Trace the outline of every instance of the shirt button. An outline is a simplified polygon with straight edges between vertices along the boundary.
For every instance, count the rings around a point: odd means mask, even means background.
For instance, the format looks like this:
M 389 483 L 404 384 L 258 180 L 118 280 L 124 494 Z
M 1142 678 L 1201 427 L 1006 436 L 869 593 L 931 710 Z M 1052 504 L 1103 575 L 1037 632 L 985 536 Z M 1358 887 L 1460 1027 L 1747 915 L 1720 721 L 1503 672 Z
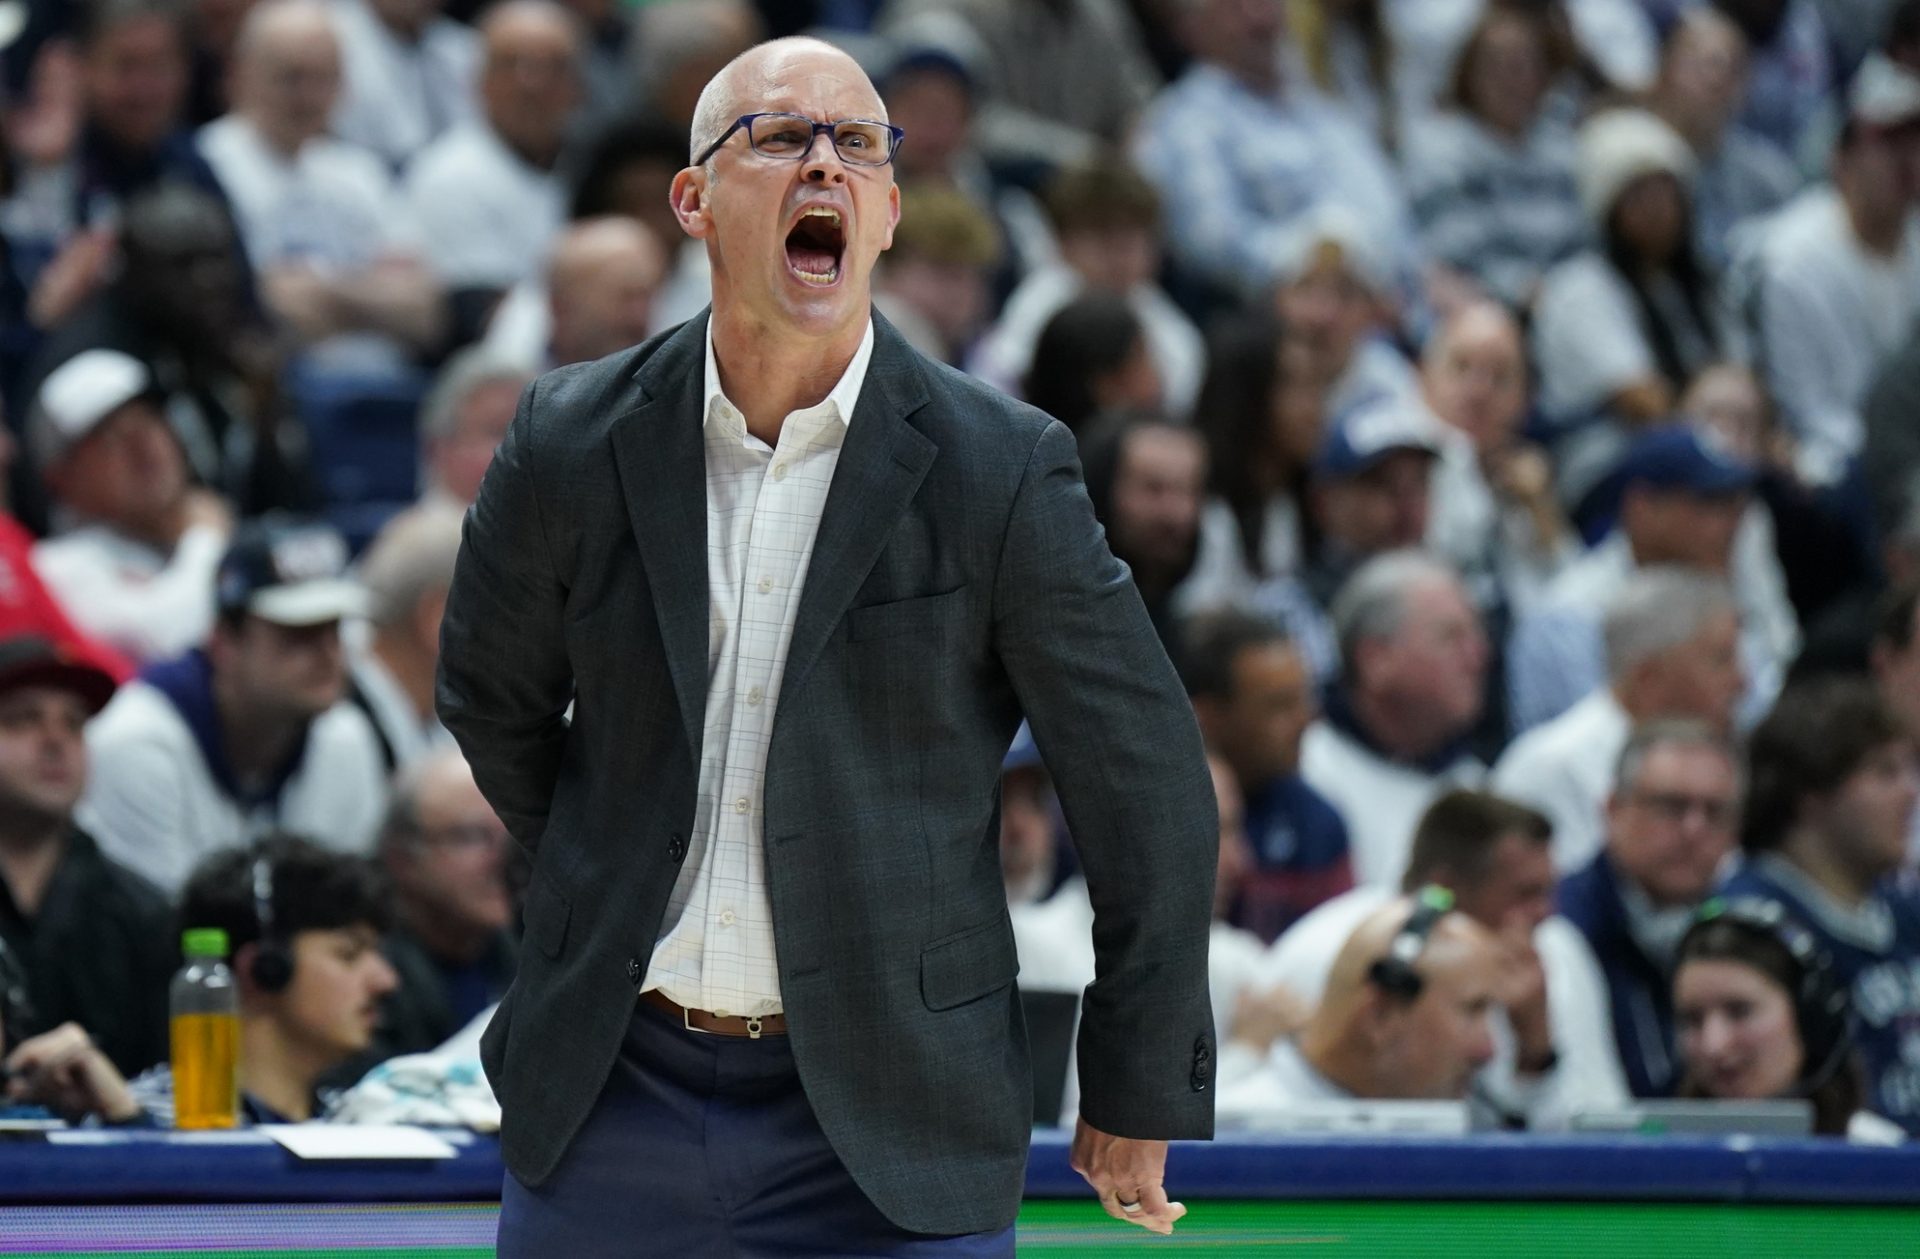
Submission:
M 719 922 L 722 927 L 731 927 L 735 920 L 735 916 L 732 910 L 725 910 L 719 916 Z
M 743 796 L 737 799 L 734 803 L 734 811 L 738 814 L 744 815 L 749 812 L 750 806 L 750 802 L 748 798 Z
M 747 692 L 746 701 L 749 706 L 757 706 L 763 701 L 763 693 L 760 688 L 756 687 L 751 689 Z
M 772 578 L 764 577 L 757 583 L 757 589 L 759 593 L 764 594 L 770 593 L 773 587 Z
M 783 481 L 787 473 L 787 465 L 784 463 L 775 463 L 772 468 L 772 475 L 776 481 Z

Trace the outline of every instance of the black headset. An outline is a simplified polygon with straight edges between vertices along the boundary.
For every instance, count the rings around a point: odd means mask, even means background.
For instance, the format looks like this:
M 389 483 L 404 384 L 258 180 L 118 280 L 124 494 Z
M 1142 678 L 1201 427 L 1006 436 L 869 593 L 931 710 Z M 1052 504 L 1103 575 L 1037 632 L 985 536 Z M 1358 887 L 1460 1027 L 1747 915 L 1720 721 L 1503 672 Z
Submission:
M 1840 982 L 1831 957 L 1815 936 L 1778 901 L 1761 897 L 1709 898 L 1696 912 L 1694 922 L 1680 944 L 1679 956 L 1684 957 L 1688 941 L 1698 932 L 1717 922 L 1729 922 L 1759 937 L 1775 942 L 1791 956 L 1799 972 L 1798 981 L 1791 993 L 1805 1060 L 1799 1090 L 1803 1095 L 1823 1087 L 1841 1066 L 1852 1043 L 1851 999 L 1848 990 Z
M 1414 968 L 1438 922 L 1454 909 L 1455 899 L 1451 890 L 1430 883 L 1415 893 L 1415 909 L 1391 941 L 1386 955 L 1370 964 L 1367 974 L 1369 981 L 1385 992 L 1410 1002 L 1418 998 L 1424 988 L 1424 979 Z
M 257 851 L 251 866 L 251 882 L 255 916 L 261 931 L 248 972 L 253 984 L 264 992 L 278 993 L 283 991 L 292 983 L 295 957 L 277 932 L 273 910 L 273 860 L 263 852 Z

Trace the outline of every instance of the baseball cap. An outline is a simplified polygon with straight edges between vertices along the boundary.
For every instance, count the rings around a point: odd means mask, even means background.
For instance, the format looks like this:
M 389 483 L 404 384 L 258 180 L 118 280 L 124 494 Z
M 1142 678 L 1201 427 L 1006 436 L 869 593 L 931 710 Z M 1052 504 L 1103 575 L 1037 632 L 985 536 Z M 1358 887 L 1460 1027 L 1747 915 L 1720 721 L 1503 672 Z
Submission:
M 1577 189 L 1582 208 L 1592 223 L 1605 223 L 1622 193 L 1639 178 L 1656 173 L 1670 174 L 1684 186 L 1691 186 L 1697 172 L 1697 161 L 1686 141 L 1665 121 L 1648 110 L 1633 108 L 1612 108 L 1595 115 L 1582 126 L 1578 135 Z
M 49 686 L 68 691 L 82 698 L 90 714 L 99 713 L 117 688 L 112 676 L 69 649 L 40 636 L 29 634 L 0 639 L 0 694 L 31 685 Z
M 1340 204 L 1325 202 L 1308 213 L 1299 228 L 1288 235 L 1278 247 L 1274 259 L 1276 278 L 1283 283 L 1294 283 L 1310 273 L 1321 261 L 1331 259 L 1350 273 L 1375 294 L 1389 293 L 1393 286 L 1391 267 L 1367 226 L 1357 215 Z
M 1731 455 L 1689 425 L 1669 425 L 1649 430 L 1629 445 L 1617 476 L 1622 489 L 1638 484 L 1708 496 L 1727 495 L 1750 490 L 1758 477 L 1755 467 Z
M 216 579 L 216 603 L 221 615 L 249 614 L 281 626 L 304 627 L 368 614 L 369 600 L 363 586 L 345 576 L 349 548 L 340 533 L 324 523 L 286 518 L 262 518 L 239 526 L 219 567 Z
M 1365 473 L 1390 454 L 1407 450 L 1437 457 L 1441 451 L 1441 430 L 1438 422 L 1422 405 L 1413 399 L 1382 394 L 1362 403 L 1335 417 L 1314 461 L 1314 474 L 1327 478 L 1349 478 Z
M 121 407 L 139 398 L 156 395 L 152 373 L 141 360 L 118 350 L 95 348 L 76 354 L 49 373 L 39 387 L 29 417 L 30 453 L 42 468 L 57 461 Z
M 1848 98 L 1849 114 L 1855 121 L 1877 127 L 1890 127 L 1920 120 L 1920 75 L 1895 63 L 1882 52 L 1874 52 L 1862 63 L 1853 81 Z

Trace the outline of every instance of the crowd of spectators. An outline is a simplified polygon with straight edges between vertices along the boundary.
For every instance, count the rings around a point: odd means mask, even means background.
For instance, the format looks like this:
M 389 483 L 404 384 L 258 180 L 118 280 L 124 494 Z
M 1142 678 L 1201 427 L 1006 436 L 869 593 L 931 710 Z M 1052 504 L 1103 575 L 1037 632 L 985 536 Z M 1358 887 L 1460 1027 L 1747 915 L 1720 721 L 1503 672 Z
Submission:
M 431 1050 L 484 1013 L 512 979 L 523 870 L 432 709 L 439 622 L 466 509 L 532 378 L 619 351 L 699 314 L 710 290 L 705 246 L 681 234 L 668 198 L 701 86 L 758 39 L 806 31 L 842 44 L 868 68 L 896 125 L 903 220 L 874 277 L 875 309 L 924 353 L 1046 409 L 1079 439 L 1090 499 L 1187 685 L 1212 759 L 1222 825 L 1213 968 L 1223 1117 L 1248 1120 L 1304 1100 L 1458 1098 L 1504 1126 L 1548 1129 L 1634 1098 L 1810 1098 L 1820 1131 L 1882 1140 L 1920 1127 L 1920 0 L 0 0 L 0 1050 L 13 1094 L 116 1121 L 164 1113 L 164 990 L 182 924 L 227 928 L 240 980 L 249 1114 L 304 1119 L 382 1058 Z M 1085 889 L 1037 747 L 1010 751 L 999 802 L 1006 883 L 1027 986 L 1075 989 L 1092 979 Z M 262 942 L 294 957 L 292 977 L 259 973 Z

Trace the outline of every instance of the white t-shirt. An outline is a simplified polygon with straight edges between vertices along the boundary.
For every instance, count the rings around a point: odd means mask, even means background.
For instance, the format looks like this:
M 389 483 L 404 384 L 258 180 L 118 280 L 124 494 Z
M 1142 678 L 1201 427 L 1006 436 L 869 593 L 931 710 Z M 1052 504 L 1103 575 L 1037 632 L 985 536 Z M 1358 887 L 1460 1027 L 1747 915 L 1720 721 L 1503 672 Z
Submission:
M 202 642 L 212 626 L 214 600 L 214 576 L 226 545 L 225 534 L 205 525 L 188 528 L 168 555 L 102 525 L 89 525 L 36 544 L 31 555 L 35 571 L 79 628 L 141 662 L 175 656 Z
M 91 763 L 87 789 L 75 816 L 106 853 L 170 894 L 177 893 L 196 865 L 211 853 L 244 845 L 271 828 L 290 832 L 346 852 L 369 850 L 385 805 L 386 779 L 374 734 L 360 711 L 342 702 L 312 721 L 301 763 L 281 792 L 276 807 L 244 808 L 217 782 L 190 727 L 167 695 L 138 679 L 124 686 L 85 730 Z
M 1525 732 L 1508 747 L 1494 768 L 1491 783 L 1494 791 L 1540 810 L 1553 823 L 1552 853 L 1555 870 L 1564 875 L 1585 866 L 1605 844 L 1605 805 L 1611 790 L 1615 765 L 1631 733 L 1631 720 L 1608 687 L 1601 687 L 1556 718 Z
M 1480 1074 L 1480 1089 L 1503 1109 L 1524 1115 L 1533 1131 L 1563 1128 L 1576 1111 L 1617 1107 L 1630 1096 L 1615 1048 L 1606 980 L 1585 939 L 1572 924 L 1556 916 L 1548 918 L 1534 932 L 1533 943 L 1545 973 L 1550 1031 L 1559 1062 L 1554 1069 L 1538 1079 L 1522 1080 L 1516 1073 L 1517 1044 L 1510 1024 L 1502 1012 L 1493 1018 L 1494 1058 Z M 1316 908 L 1286 931 L 1272 946 L 1255 976 L 1261 986 L 1284 984 L 1311 1007 L 1320 1003 L 1335 958 L 1362 922 L 1398 895 L 1390 889 L 1359 887 Z
M 1532 351 L 1539 374 L 1539 400 L 1542 411 L 1555 422 L 1575 421 L 1601 409 L 1613 395 L 1634 382 L 1660 373 L 1642 329 L 1640 313 L 1632 293 L 1615 269 L 1597 254 L 1585 252 L 1550 268 L 1542 280 L 1531 328 Z
M 1747 308 L 1757 312 L 1757 352 L 1785 418 L 1801 445 L 1800 472 L 1817 481 L 1831 481 L 1861 448 L 1865 434 L 1859 408 L 1881 365 L 1907 341 L 1920 310 L 1920 215 L 1910 216 L 1898 254 L 1887 258 L 1867 252 L 1854 233 L 1845 205 L 1830 184 L 1809 189 L 1756 228 L 1743 272 L 1753 289 Z
M 361 270 L 388 256 L 416 253 L 418 236 L 386 170 L 373 154 L 335 139 L 321 138 L 308 142 L 291 160 L 268 144 L 251 121 L 231 114 L 200 129 L 196 144 L 230 198 L 250 261 L 257 268 L 301 262 L 323 273 L 337 275 Z
M 481 60 L 480 40 L 471 28 L 446 18 L 430 19 L 418 43 L 404 42 L 375 16 L 365 0 L 333 0 L 334 28 L 342 50 L 343 88 L 333 116 L 333 133 L 376 154 L 396 171 L 451 127 L 478 114 L 477 81 Z
M 1347 824 L 1355 883 L 1390 889 L 1399 886 L 1419 819 L 1435 798 L 1453 787 L 1475 787 L 1485 778 L 1485 765 L 1465 753 L 1437 773 L 1388 761 L 1323 719 L 1310 726 L 1301 742 L 1300 775 L 1338 810 Z
M 489 126 L 476 121 L 453 130 L 419 155 L 408 172 L 404 195 L 420 231 L 429 266 L 449 288 L 507 288 L 545 268 L 551 246 L 565 222 L 565 193 L 554 173 L 537 169 L 512 152 Z

